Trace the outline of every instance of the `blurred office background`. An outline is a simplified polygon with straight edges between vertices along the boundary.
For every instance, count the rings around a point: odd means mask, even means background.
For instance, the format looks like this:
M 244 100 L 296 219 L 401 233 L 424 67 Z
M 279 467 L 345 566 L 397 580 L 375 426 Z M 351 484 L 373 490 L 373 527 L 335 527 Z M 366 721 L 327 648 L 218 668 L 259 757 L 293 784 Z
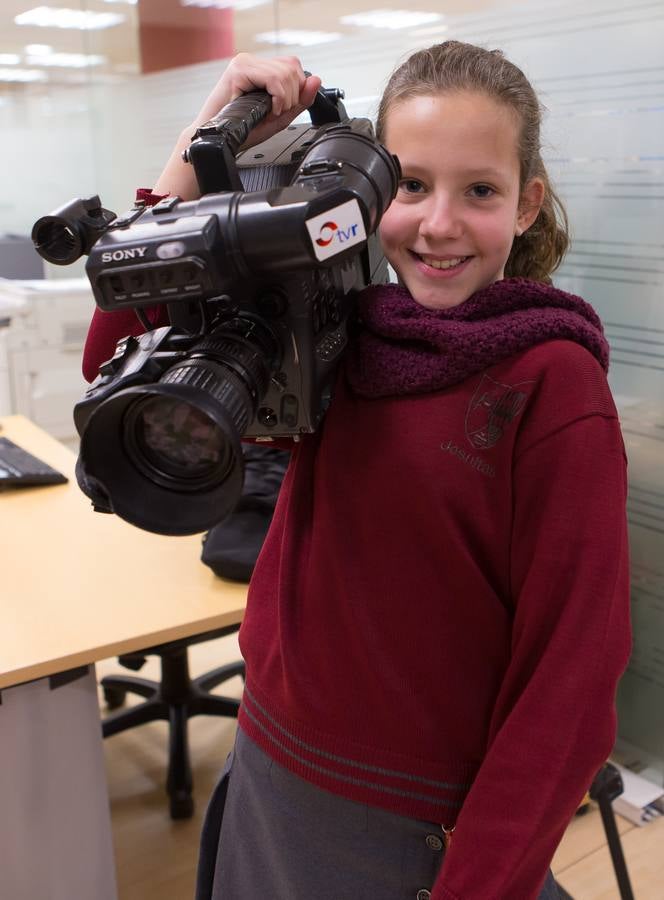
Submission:
M 502 48 L 525 69 L 546 103 L 545 154 L 553 178 L 569 210 L 574 245 L 556 279 L 561 288 L 583 295 L 601 313 L 612 348 L 611 383 L 620 411 L 630 466 L 629 513 L 633 562 L 634 656 L 620 689 L 620 758 L 659 784 L 664 783 L 664 61 L 664 2 L 660 0 L 523 0 L 337 0 L 3 0 L 0 16 L 0 414 L 23 412 L 65 441 L 75 444 L 70 408 L 83 388 L 79 367 L 82 344 L 93 306 L 82 263 L 62 269 L 43 265 L 25 242 L 35 219 L 72 197 L 99 194 L 105 206 L 118 212 L 130 207 L 136 187 L 152 185 L 181 129 L 190 121 L 231 55 L 239 51 L 298 55 L 306 68 L 321 75 L 326 86 L 344 88 L 350 114 L 374 116 L 381 89 L 395 63 L 413 50 L 450 37 Z

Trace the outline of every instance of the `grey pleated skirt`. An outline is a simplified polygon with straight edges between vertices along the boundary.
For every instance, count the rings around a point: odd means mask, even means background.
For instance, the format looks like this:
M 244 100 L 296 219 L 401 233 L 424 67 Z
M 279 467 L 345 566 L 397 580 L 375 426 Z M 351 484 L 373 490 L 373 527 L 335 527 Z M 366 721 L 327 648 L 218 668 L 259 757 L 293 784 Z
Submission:
M 394 900 L 426 900 L 444 859 L 444 838 L 441 825 L 408 818 L 322 791 L 272 761 L 238 728 L 236 742 L 209 803 L 202 834 L 196 900 Z M 539 900 L 556 900 L 559 896 L 550 873 Z

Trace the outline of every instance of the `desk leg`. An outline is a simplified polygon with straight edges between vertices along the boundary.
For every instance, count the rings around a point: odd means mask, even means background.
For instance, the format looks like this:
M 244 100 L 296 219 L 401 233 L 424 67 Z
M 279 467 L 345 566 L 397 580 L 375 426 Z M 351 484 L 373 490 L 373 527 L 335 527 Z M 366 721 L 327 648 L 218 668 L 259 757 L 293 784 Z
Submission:
M 3 690 L 0 697 L 0 874 L 2 896 L 18 900 L 94 900 L 117 900 L 117 893 L 109 807 L 94 667 L 90 666 L 73 673 L 44 679 Z

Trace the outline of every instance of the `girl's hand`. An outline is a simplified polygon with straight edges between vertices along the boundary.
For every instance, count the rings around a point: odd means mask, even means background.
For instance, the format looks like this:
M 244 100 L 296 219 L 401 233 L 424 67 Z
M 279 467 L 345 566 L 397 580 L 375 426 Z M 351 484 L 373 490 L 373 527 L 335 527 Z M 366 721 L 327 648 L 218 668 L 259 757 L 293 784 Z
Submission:
M 233 59 L 208 97 L 193 124 L 194 130 L 216 115 L 229 103 L 244 93 L 257 89 L 265 89 L 272 97 L 272 111 L 251 133 L 245 146 L 249 147 L 261 142 L 286 127 L 290 122 L 311 105 L 321 84 L 319 76 L 305 76 L 301 63 L 296 57 L 281 57 L 266 59 L 239 52 Z
M 177 195 L 186 200 L 196 199 L 200 194 L 192 165 L 182 162 L 181 153 L 187 148 L 196 129 L 215 116 L 229 103 L 243 93 L 257 89 L 265 89 L 272 97 L 272 109 L 269 115 L 252 130 L 244 147 L 250 147 L 267 139 L 281 130 L 313 103 L 316 94 L 322 82 L 318 76 L 305 76 L 300 62 L 296 57 L 261 58 L 245 53 L 239 53 L 234 57 L 209 95 L 191 125 L 184 129 L 165 167 L 153 188 L 155 194 Z

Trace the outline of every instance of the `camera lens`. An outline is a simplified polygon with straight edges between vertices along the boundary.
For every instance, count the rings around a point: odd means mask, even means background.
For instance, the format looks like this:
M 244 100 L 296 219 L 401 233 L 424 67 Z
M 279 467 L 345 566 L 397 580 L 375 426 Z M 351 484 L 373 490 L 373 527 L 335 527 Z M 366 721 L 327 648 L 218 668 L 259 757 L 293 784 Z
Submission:
M 206 531 L 232 511 L 241 494 L 243 479 L 243 459 L 237 422 L 218 399 L 193 385 L 158 383 L 126 388 L 110 396 L 96 407 L 82 432 L 80 456 L 86 474 L 97 482 L 117 515 L 140 528 L 160 534 L 183 535 Z
M 88 419 L 81 438 L 81 457 L 86 473 L 96 480 L 110 500 L 114 513 L 139 527 L 161 534 L 193 534 L 207 530 L 231 512 L 242 495 L 243 461 L 240 440 L 265 394 L 270 376 L 278 364 L 278 345 L 270 330 L 251 319 L 232 319 L 198 343 L 164 373 L 157 383 L 131 386 L 112 394 L 99 404 Z
M 198 408 L 175 398 L 156 395 L 135 403 L 126 418 L 127 424 L 125 432 L 137 461 L 143 468 L 151 473 L 162 473 L 165 480 L 176 479 L 184 486 L 199 487 L 201 480 L 222 480 L 228 469 L 230 447 L 223 433 L 217 424 Z

